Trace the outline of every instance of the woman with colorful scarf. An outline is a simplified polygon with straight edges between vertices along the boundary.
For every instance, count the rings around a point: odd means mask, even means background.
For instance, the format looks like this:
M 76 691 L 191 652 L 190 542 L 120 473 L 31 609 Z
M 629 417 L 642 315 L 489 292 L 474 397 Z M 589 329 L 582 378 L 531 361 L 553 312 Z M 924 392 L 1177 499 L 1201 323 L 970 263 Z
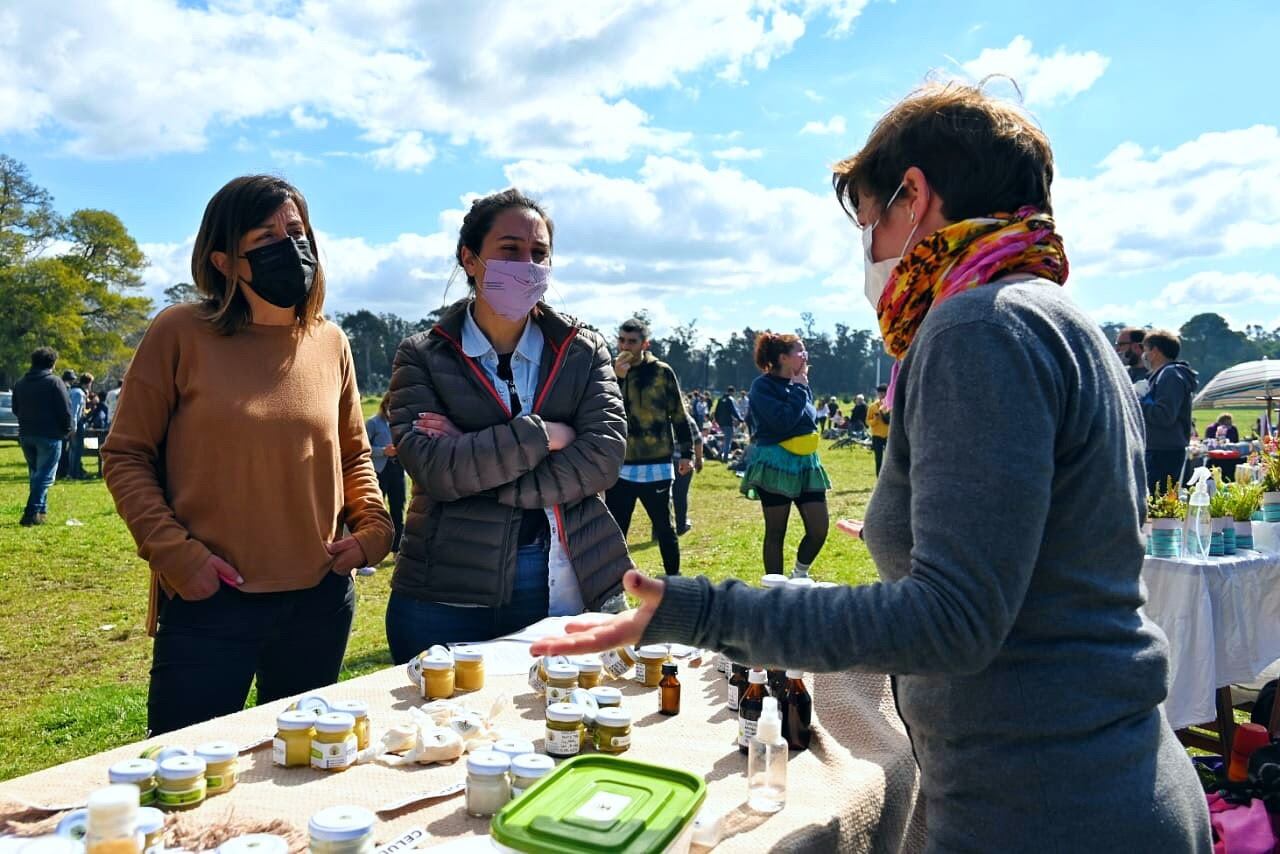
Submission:
M 930 86 L 897 105 L 877 124 L 863 150 L 837 165 L 833 181 L 840 202 L 862 231 L 868 296 L 878 313 L 888 351 L 899 358 L 889 393 L 893 413 L 884 466 L 867 512 L 865 538 L 883 581 L 855 588 L 760 590 L 731 581 L 715 587 L 702 578 L 648 579 L 631 572 L 624 582 L 641 606 L 623 615 L 570 622 L 567 636 L 534 644 L 533 654 L 572 653 L 630 643 L 679 642 L 722 651 L 734 660 L 809 670 L 878 670 L 895 675 L 897 701 L 920 767 L 930 851 L 990 852 L 1210 852 L 1207 806 L 1191 764 L 1161 711 L 1169 677 L 1168 641 L 1142 612 L 1143 420 L 1125 370 L 1101 330 L 1063 291 L 1068 265 L 1051 210 L 1052 153 L 1044 133 L 1022 112 L 971 87 Z M 1015 433 L 982 429 L 993 412 Z

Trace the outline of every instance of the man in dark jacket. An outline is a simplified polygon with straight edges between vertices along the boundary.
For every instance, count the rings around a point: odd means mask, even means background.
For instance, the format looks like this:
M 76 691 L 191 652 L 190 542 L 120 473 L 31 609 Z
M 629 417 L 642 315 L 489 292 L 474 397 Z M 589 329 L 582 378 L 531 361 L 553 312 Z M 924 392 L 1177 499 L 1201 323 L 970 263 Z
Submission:
M 716 404 L 713 415 L 723 435 L 722 448 L 722 461 L 728 462 L 731 449 L 735 425 L 743 422 L 742 416 L 734 399 L 734 386 L 729 386 L 724 394 Z
M 29 496 L 20 524 L 27 527 L 46 523 L 47 493 L 54 481 L 63 442 L 72 431 L 71 404 L 66 386 L 52 371 L 58 355 L 52 348 L 42 347 L 32 353 L 30 371 L 15 384 L 12 396 L 12 409 L 19 422 L 19 441 L 27 463 L 29 475 Z
M 606 492 L 607 506 L 626 537 L 637 500 L 641 503 L 649 517 L 658 542 L 666 575 L 678 575 L 680 571 L 680 552 L 677 534 L 672 522 L 672 489 L 677 473 L 682 476 L 693 471 L 693 422 L 686 409 L 677 377 L 669 365 L 656 359 L 648 350 L 649 330 L 642 320 L 631 319 L 622 324 L 618 337 L 619 354 L 613 365 L 619 381 L 627 417 L 627 447 L 618 482 Z M 679 463 L 673 463 L 673 457 L 678 451 Z
M 1197 373 L 1184 361 L 1177 361 L 1181 347 L 1180 338 L 1174 333 L 1163 329 L 1147 332 L 1143 340 L 1143 361 L 1149 372 L 1149 391 L 1140 399 L 1147 433 L 1146 463 L 1148 490 L 1152 494 L 1165 489 L 1168 478 L 1172 478 L 1175 486 L 1182 485 L 1187 449 L 1191 433 L 1192 396 L 1198 385 Z
M 1143 396 L 1149 388 L 1145 385 L 1139 385 L 1148 379 L 1149 372 L 1143 361 L 1143 344 L 1148 331 L 1135 327 L 1126 327 L 1117 332 L 1114 344 L 1114 349 L 1124 364 L 1131 380 L 1139 389 L 1139 397 Z

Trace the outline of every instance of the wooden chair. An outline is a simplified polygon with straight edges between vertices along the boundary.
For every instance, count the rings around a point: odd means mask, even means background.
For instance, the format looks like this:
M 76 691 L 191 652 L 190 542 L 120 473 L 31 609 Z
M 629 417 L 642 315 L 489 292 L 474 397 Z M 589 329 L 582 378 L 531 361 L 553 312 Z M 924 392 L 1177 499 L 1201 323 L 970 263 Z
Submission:
M 1229 757 L 1234 737 L 1235 724 L 1234 707 L 1230 686 L 1224 686 L 1216 690 L 1215 701 L 1217 713 L 1215 720 L 1195 727 L 1179 730 L 1176 734 L 1183 745 L 1213 752 L 1225 757 Z M 1280 734 L 1280 702 L 1273 702 L 1267 730 L 1273 738 Z M 1252 709 L 1253 703 L 1245 703 L 1240 708 Z M 1198 730 L 1205 730 L 1209 735 L 1204 734 Z

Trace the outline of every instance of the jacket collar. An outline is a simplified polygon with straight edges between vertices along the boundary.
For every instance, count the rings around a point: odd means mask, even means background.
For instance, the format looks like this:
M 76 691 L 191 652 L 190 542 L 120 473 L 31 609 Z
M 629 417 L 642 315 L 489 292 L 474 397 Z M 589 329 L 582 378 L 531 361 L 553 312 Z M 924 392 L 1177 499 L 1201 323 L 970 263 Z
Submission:
M 464 354 L 471 358 L 480 358 L 496 352 L 492 344 L 475 320 L 472 312 L 469 308 L 463 315 L 463 325 L 461 343 Z M 515 352 L 520 354 L 528 362 L 536 364 L 540 361 L 543 350 L 544 336 L 538 325 L 527 320 L 524 329 L 516 345 Z
M 564 344 L 579 329 L 579 324 L 558 312 L 543 302 L 539 302 L 537 308 L 540 309 L 537 316 L 532 319 L 547 341 L 551 342 L 553 349 L 558 351 Z M 469 297 L 456 302 L 444 311 L 437 326 L 447 337 L 454 341 L 462 341 L 465 326 L 474 298 Z

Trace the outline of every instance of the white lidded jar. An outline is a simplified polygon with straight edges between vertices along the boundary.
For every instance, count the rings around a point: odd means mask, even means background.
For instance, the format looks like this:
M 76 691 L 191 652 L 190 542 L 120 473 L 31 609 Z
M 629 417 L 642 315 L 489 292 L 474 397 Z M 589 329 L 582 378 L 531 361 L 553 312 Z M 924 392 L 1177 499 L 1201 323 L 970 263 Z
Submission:
M 467 760 L 466 811 L 474 817 L 491 817 L 511 800 L 511 784 L 508 775 L 510 761 L 508 757 L 495 751 L 480 751 L 469 755 Z
M 374 850 L 373 830 L 375 818 L 372 812 L 356 806 L 336 806 L 322 810 L 311 817 L 308 826 L 310 841 L 309 849 L 314 854 L 371 854 Z

